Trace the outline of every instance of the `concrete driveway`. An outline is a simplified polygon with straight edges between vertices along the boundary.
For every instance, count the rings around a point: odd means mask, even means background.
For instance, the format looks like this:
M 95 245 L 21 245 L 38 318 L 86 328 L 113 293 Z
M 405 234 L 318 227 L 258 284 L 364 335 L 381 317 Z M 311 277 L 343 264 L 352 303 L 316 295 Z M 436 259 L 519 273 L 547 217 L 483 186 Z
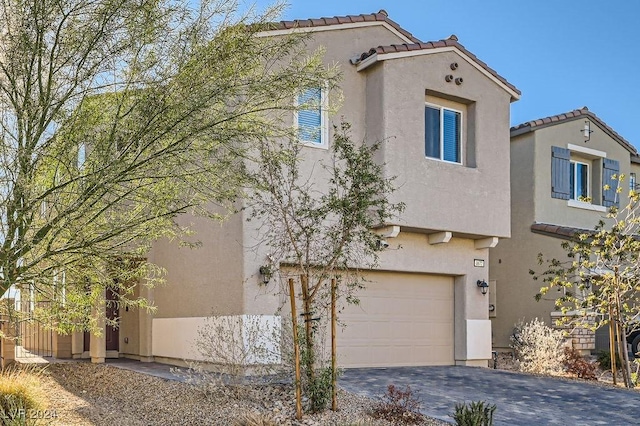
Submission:
M 495 426 L 506 425 L 534 426 L 549 425 L 640 425 L 640 392 L 600 386 L 591 383 L 552 378 L 539 377 L 492 369 L 463 367 L 399 367 L 382 369 L 347 369 L 340 380 L 340 386 L 349 391 L 370 397 L 377 398 L 384 394 L 388 385 L 404 386 L 410 385 L 422 402 L 422 412 L 426 415 L 453 423 L 452 415 L 455 403 L 483 400 L 497 405 L 494 420 Z

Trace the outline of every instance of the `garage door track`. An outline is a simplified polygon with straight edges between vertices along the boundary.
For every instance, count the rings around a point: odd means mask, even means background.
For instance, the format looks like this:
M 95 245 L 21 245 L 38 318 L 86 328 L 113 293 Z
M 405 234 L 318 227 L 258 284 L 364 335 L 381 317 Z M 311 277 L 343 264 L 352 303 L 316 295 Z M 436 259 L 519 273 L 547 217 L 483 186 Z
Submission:
M 640 392 L 601 386 L 586 382 L 535 376 L 483 368 L 459 367 L 398 367 L 393 368 L 347 369 L 340 380 L 341 387 L 352 392 L 377 399 L 384 394 L 389 384 L 404 387 L 408 384 L 422 403 L 422 411 L 425 415 L 453 423 L 452 415 L 456 403 L 484 400 L 497 406 L 493 422 L 496 426 L 509 425 L 534 426 L 549 425 L 640 425 Z

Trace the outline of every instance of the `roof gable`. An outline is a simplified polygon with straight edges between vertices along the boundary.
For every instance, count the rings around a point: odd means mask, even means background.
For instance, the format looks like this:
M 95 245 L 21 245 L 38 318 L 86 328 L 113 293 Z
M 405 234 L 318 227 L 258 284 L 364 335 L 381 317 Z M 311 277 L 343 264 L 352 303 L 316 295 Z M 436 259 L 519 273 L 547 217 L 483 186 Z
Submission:
M 366 26 L 377 25 L 383 26 L 408 43 L 419 43 L 420 40 L 404 29 L 394 21 L 388 18 L 388 13 L 382 9 L 376 13 L 355 15 L 338 16 L 286 21 L 281 21 L 274 24 L 273 28 L 262 33 L 272 35 L 284 34 L 296 31 L 306 32 L 331 30 Z
M 269 30 L 258 33 L 259 36 L 265 36 L 285 34 L 296 32 L 310 32 L 379 25 L 384 26 L 406 43 L 375 47 L 357 57 L 351 59 L 352 63 L 358 66 L 359 71 L 378 61 L 406 56 L 437 53 L 449 50 L 455 50 L 468 62 L 494 81 L 511 95 L 512 101 L 520 98 L 521 92 L 514 86 L 461 45 L 454 34 L 447 39 L 434 42 L 423 42 L 404 29 L 394 21 L 388 18 L 388 13 L 382 9 L 376 13 L 328 17 L 287 21 L 282 21 L 273 24 Z
M 638 153 L 635 147 L 602 120 L 585 106 L 584 107 L 568 112 L 556 115 L 530 121 L 511 127 L 511 137 L 517 136 L 543 128 L 566 122 L 587 118 L 597 125 L 613 139 L 626 149 L 633 155 L 637 155 Z
M 433 42 L 420 42 L 407 44 L 380 46 L 371 49 L 352 60 L 352 63 L 358 66 L 358 72 L 379 61 L 403 57 L 423 55 L 455 50 L 468 62 L 484 74 L 493 80 L 504 89 L 511 94 L 512 100 L 516 100 L 520 98 L 521 92 L 504 78 L 460 44 L 456 36 L 453 35 L 446 39 Z

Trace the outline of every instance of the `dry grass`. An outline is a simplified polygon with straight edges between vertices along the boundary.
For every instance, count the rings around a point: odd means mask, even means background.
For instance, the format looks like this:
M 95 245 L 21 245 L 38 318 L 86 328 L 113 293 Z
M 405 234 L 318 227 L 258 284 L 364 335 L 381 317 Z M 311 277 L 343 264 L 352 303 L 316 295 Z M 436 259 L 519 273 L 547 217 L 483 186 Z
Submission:
M 45 393 L 41 386 L 42 369 L 38 367 L 25 367 L 13 366 L 0 371 L 0 418 L 4 424 L 21 417 L 25 417 L 27 413 L 39 410 L 41 411 L 47 409 L 47 398 Z

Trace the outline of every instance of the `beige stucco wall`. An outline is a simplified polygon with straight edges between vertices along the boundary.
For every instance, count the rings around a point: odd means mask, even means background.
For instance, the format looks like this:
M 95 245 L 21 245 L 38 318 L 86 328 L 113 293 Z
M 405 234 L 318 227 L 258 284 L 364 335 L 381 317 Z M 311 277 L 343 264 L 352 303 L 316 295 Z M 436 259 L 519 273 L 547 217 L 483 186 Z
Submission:
M 539 252 L 547 259 L 567 260 L 566 251 L 561 248 L 562 239 L 531 233 L 530 226 L 536 222 L 591 229 L 606 213 L 568 206 L 568 201 L 551 198 L 551 146 L 566 147 L 571 144 L 606 152 L 607 158 L 619 160 L 621 172 L 628 176 L 630 169 L 629 152 L 604 132 L 592 120 L 591 127 L 593 131 L 590 142 L 584 143 L 581 131 L 584 125 L 584 118 L 547 127 L 511 138 L 511 195 L 512 211 L 511 226 L 512 236 L 491 249 L 490 262 L 490 278 L 496 281 L 496 317 L 492 318 L 494 347 L 498 349 L 508 349 L 510 344 L 509 338 L 516 322 L 522 319 L 529 321 L 537 317 L 551 325 L 551 315 L 557 290 L 553 290 L 537 303 L 534 298 L 544 283 L 540 280 L 534 281 L 528 270 L 540 273 L 545 270 L 544 265 L 538 265 L 537 258 Z M 628 180 L 624 180 L 621 205 L 625 205 L 628 195 Z
M 535 166 L 536 174 L 535 197 L 535 220 L 538 222 L 586 228 L 592 228 L 605 213 L 567 206 L 567 200 L 551 198 L 551 146 L 557 146 L 565 148 L 570 144 L 606 152 L 607 158 L 620 161 L 620 171 L 627 177 L 623 185 L 620 206 L 626 205 L 628 197 L 628 178 L 630 170 L 629 151 L 609 136 L 591 120 L 591 127 L 593 131 L 589 142 L 585 143 L 581 131 L 584 126 L 584 119 L 578 119 L 557 125 L 539 129 L 535 133 Z M 593 204 L 602 204 L 601 196 L 594 197 Z M 594 184 L 594 192 L 601 195 L 600 185 Z M 520 164 L 513 163 L 512 167 L 518 168 Z M 601 183 L 601 176 L 596 174 L 596 178 Z
M 242 265 L 245 248 L 242 243 L 242 224 L 240 215 L 233 215 L 222 223 L 186 215 L 179 220 L 185 223 L 192 223 L 196 233 L 190 240 L 202 242 L 200 248 L 179 247 L 177 241 L 164 240 L 155 244 L 149 256 L 150 261 L 166 269 L 166 282 L 154 288 L 153 300 L 157 309 L 154 318 L 189 317 L 201 317 L 209 315 L 213 312 L 220 315 L 242 314 L 243 274 Z
M 399 190 L 394 197 L 407 203 L 407 210 L 397 221 L 404 229 L 397 238 L 389 240 L 391 247 L 381 255 L 380 270 L 438 274 L 454 277 L 455 319 L 455 359 L 460 364 L 486 364 L 488 346 L 478 346 L 478 341 L 489 341 L 488 297 L 481 294 L 476 284 L 477 280 L 488 279 L 488 248 L 476 249 L 473 238 L 509 236 L 509 94 L 455 53 L 448 52 L 388 61 L 361 72 L 347 61 L 374 46 L 403 42 L 396 36 L 380 26 L 354 29 L 318 32 L 308 42 L 308 50 L 327 45 L 325 60 L 327 64 L 337 64 L 342 70 L 341 88 L 344 100 L 332 116 L 331 123 L 337 124 L 341 117 L 352 124 L 352 140 L 387 139 L 379 159 L 387 164 L 387 175 L 397 175 Z M 268 262 L 269 248 L 260 243 L 259 223 L 246 221 L 249 211 L 230 217 L 221 227 L 206 221 L 196 221 L 197 237 L 204 245 L 196 250 L 177 248 L 175 242 L 164 241 L 154 246 L 150 259 L 167 269 L 167 285 L 154 289 L 154 299 L 158 309 L 154 319 L 153 346 L 160 335 L 154 324 L 173 318 L 200 318 L 212 312 L 227 315 L 251 314 L 272 315 L 285 301 L 276 283 L 260 287 L 259 267 Z M 426 159 L 424 155 L 424 105 L 427 89 L 468 103 L 465 133 L 472 137 L 465 147 L 465 164 L 457 165 Z M 307 159 L 300 174 L 322 173 L 316 161 L 329 159 L 329 151 L 310 147 L 304 149 Z M 430 245 L 426 234 L 435 231 L 454 231 L 454 238 L 448 243 Z M 465 78 L 463 86 L 445 83 L 444 77 L 451 61 L 461 64 L 455 74 Z M 474 266 L 474 259 L 484 259 L 485 267 Z
M 367 88 L 367 119 L 376 138 L 390 137 L 383 154 L 387 175 L 397 176 L 398 192 L 393 196 L 397 200 L 410 201 L 400 220 L 401 225 L 422 229 L 447 230 L 468 235 L 508 237 L 510 212 L 509 193 L 509 133 L 510 95 L 454 51 L 419 56 L 386 60 L 363 71 L 373 81 Z M 425 127 L 424 118 L 425 92 L 429 95 L 459 102 L 466 111 L 463 115 L 463 165 L 425 158 Z M 463 78 L 465 82 L 461 85 L 444 81 L 447 74 Z M 450 66 L 454 61 L 460 65 L 456 71 L 451 71 Z

